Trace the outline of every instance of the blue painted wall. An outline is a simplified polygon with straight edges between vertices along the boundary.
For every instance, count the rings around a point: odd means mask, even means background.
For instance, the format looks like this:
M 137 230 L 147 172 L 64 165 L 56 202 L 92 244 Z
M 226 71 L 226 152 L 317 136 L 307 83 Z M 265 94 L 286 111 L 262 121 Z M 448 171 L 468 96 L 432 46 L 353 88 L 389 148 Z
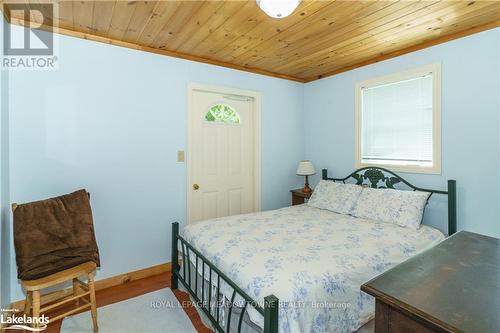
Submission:
M 11 276 L 11 258 L 10 254 L 11 244 L 10 204 L 9 179 L 9 171 L 8 156 L 9 152 L 8 137 L 8 114 L 7 110 L 8 104 L 8 77 L 9 73 L 5 71 L 1 71 L 0 86 L 1 90 L 0 94 L 1 98 L 0 105 L 1 110 L 0 121 L 0 211 L 0 299 L 0 305 L 4 307 L 10 304 L 10 294 L 11 290 L 10 286 Z
M 9 72 L 0 69 L 0 307 L 5 308 L 10 305 L 10 283 L 11 279 L 10 262 L 10 236 L 11 232 L 10 228 L 9 187 L 9 173 L 8 154 L 9 150 L 8 133 L 8 80 Z M 3 58 L 3 28 L 4 18 L 0 18 L 0 58 Z
M 459 228 L 500 237 L 500 138 L 499 134 L 500 116 L 500 29 L 495 29 L 354 70 L 307 84 L 304 89 L 304 129 L 308 131 L 304 139 L 306 156 L 319 167 L 326 167 L 336 176 L 347 175 L 354 167 L 354 118 L 355 84 L 359 81 L 434 63 L 442 63 L 442 175 L 403 174 L 416 184 L 434 188 L 446 188 L 446 179 L 456 179 L 458 188 L 458 218 Z M 436 197 L 426 211 L 425 223 L 442 227 L 446 216 L 446 203 Z
M 188 81 L 253 90 L 262 92 L 262 208 L 266 210 L 286 206 L 290 201 L 289 190 L 299 185 L 302 180 L 295 175 L 297 163 L 302 158 L 303 88 L 301 84 L 244 72 L 136 51 L 59 35 L 59 69 L 54 71 L 10 71 L 10 163 L 11 201 L 24 202 L 53 196 L 84 187 L 91 193 L 94 220 L 102 261 L 98 279 L 170 261 L 170 223 L 174 221 L 184 222 L 186 217 L 186 175 L 185 164 L 176 162 L 176 151 L 186 149 L 186 93 Z M 12 259 L 12 300 L 23 298 L 16 278 L 15 259 Z

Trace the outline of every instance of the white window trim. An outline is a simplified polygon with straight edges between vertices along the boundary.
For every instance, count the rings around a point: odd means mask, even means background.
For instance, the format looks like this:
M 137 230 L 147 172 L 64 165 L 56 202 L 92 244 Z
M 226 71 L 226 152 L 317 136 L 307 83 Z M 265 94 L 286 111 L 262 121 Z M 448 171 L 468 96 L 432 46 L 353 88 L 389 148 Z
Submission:
M 356 168 L 375 166 L 385 167 L 393 171 L 416 173 L 441 174 L 441 64 L 433 64 L 418 68 L 404 71 L 385 76 L 359 82 L 356 84 L 355 99 L 355 164 Z M 426 167 L 414 165 L 403 166 L 399 165 L 362 163 L 361 154 L 361 121 L 362 117 L 361 102 L 361 91 L 362 87 L 369 87 L 403 80 L 425 75 L 431 72 L 433 73 L 433 167 Z

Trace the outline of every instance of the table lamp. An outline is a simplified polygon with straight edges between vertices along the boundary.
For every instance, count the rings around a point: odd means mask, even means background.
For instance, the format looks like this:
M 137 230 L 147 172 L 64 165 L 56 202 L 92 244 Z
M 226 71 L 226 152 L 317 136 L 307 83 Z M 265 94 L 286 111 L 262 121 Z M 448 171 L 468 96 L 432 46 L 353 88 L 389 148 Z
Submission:
M 315 170 L 313 165 L 310 160 L 303 160 L 299 162 L 299 163 L 296 174 L 300 176 L 305 176 L 305 184 L 303 189 L 301 190 L 305 193 L 311 193 L 312 191 L 310 187 L 309 188 L 308 177 L 315 174 Z

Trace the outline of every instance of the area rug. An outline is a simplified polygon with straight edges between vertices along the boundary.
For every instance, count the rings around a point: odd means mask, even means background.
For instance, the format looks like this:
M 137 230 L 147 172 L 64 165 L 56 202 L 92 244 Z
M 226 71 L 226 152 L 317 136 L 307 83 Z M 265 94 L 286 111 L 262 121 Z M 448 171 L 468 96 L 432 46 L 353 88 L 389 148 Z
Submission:
M 166 288 L 123 301 L 98 308 L 97 311 L 99 333 L 186 333 L 197 332 L 177 299 L 170 289 Z M 61 329 L 61 333 L 80 333 L 93 332 L 90 311 L 85 312 L 74 316 L 64 318 Z

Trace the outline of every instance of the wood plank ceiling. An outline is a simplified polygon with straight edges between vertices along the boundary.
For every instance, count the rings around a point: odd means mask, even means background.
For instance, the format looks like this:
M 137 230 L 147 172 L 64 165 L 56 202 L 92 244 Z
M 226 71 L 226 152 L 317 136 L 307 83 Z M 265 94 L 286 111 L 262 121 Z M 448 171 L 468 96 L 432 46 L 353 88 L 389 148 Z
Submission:
M 500 1 L 451 1 L 447 0 L 403 1 L 303 1 L 292 15 L 283 19 L 270 18 L 259 9 L 254 1 L 54 1 L 58 6 L 58 14 L 53 19 L 47 11 L 44 24 L 58 26 L 61 33 L 142 50 L 230 67 L 303 82 L 310 81 L 480 31 L 500 26 Z M 22 19 L 13 12 L 11 23 L 26 24 Z M 34 12 L 29 21 L 41 23 L 41 18 Z M 9 20 L 9 1 L 4 1 L 4 12 Z M 44 0 L 33 0 L 25 4 L 40 3 Z

